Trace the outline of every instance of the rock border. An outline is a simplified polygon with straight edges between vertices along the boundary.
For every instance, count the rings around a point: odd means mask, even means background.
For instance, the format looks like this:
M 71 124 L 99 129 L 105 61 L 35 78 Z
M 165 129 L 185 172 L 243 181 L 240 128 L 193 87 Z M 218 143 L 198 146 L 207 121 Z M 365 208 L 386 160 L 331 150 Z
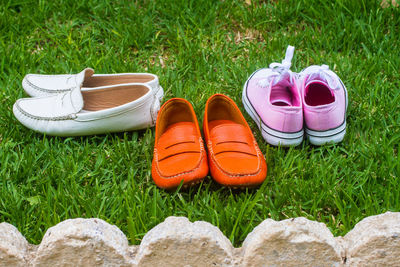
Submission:
M 186 217 L 169 217 L 146 234 L 139 246 L 129 246 L 127 238 L 120 229 L 100 219 L 72 219 L 64 221 L 48 229 L 39 245 L 35 246 L 28 243 L 18 230 L 9 223 L 0 223 L 0 267 L 7 266 L 236 266 L 400 266 L 400 212 L 386 212 L 384 214 L 368 217 L 359 222 L 352 230 L 343 237 L 334 237 L 325 224 L 312 221 L 302 217 L 278 221 L 267 219 L 258 225 L 246 238 L 241 248 L 234 248 L 226 236 L 216 227 L 203 221 L 190 222 Z

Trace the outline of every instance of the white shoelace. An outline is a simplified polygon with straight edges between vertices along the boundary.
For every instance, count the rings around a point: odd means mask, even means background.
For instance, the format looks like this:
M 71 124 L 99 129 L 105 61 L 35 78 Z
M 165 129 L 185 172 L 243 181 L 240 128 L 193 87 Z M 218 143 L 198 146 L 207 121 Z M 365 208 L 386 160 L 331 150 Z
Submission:
M 272 86 L 278 84 L 281 80 L 285 78 L 287 73 L 288 73 L 290 77 L 290 81 L 293 81 L 294 78 L 306 79 L 306 83 L 310 80 L 314 80 L 314 79 L 326 81 L 329 87 L 336 90 L 341 88 L 339 77 L 331 70 L 330 70 L 328 65 L 313 65 L 307 68 L 298 74 L 290 71 L 291 63 L 293 56 L 295 47 L 289 45 L 287 48 L 284 60 L 280 63 L 276 62 L 270 63 L 269 68 L 274 72 L 267 77 L 269 78 L 261 79 L 258 83 L 259 86 L 264 88 L 270 85 L 272 79 L 274 79 Z
M 286 70 L 290 69 L 291 65 L 292 57 L 293 59 L 294 49 L 295 49 L 294 47 L 289 45 L 287 48 L 284 60 L 280 63 L 275 62 L 270 64 L 269 67 L 269 68 L 274 69 L 282 69 Z
M 295 48 L 293 46 L 289 45 L 287 48 L 284 60 L 280 63 L 276 62 L 271 63 L 269 66 L 270 69 L 274 71 L 275 72 L 268 77 L 268 78 L 260 80 L 257 84 L 261 87 L 265 87 L 269 85 L 272 79 L 279 77 L 279 78 L 274 80 L 273 84 L 276 84 L 280 82 L 285 75 L 282 74 L 289 73 L 291 82 L 293 79 L 294 73 L 290 71 L 289 70 L 291 66 L 291 62 L 293 57 L 294 51 Z
M 320 66 L 316 65 L 312 65 L 301 72 L 301 77 L 302 79 L 306 79 L 305 83 L 306 83 L 311 80 L 316 80 L 314 79 L 326 81 L 329 87 L 332 89 L 336 90 L 341 88 L 338 76 L 332 71 L 330 70 L 328 65 L 322 65 Z

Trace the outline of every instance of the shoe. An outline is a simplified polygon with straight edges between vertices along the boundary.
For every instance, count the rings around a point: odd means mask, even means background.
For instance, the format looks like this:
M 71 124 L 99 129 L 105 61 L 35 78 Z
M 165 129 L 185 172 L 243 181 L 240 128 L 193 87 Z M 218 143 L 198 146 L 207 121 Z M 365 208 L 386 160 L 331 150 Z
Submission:
M 32 98 L 25 98 L 17 100 L 13 107 L 13 111 L 16 118 L 24 125 L 32 130 L 50 135 L 59 136 L 77 136 L 108 133 L 143 129 L 154 126 L 160 105 L 159 100 L 149 86 L 144 84 L 114 85 L 98 87 L 89 91 L 82 91 L 83 78 L 81 78 L 74 89 L 52 96 Z
M 184 187 L 200 182 L 208 173 L 208 169 L 207 158 L 197 120 L 195 113 L 192 106 L 187 100 L 180 98 L 173 98 L 166 102 L 161 108 L 157 118 L 154 154 L 152 165 L 152 176 L 155 183 L 158 187 L 166 189 L 172 189 L 178 187 L 182 181 Z
M 159 84 L 159 80 L 156 75 L 148 73 L 130 73 L 108 74 L 94 74 L 94 70 L 90 68 L 86 68 L 81 72 L 77 74 L 68 75 L 52 75 L 30 74 L 26 75 L 22 81 L 22 85 L 26 93 L 31 96 L 34 97 L 48 96 L 65 92 L 70 91 L 77 86 L 77 81 L 81 81 L 83 79 L 82 91 L 90 90 L 90 89 L 98 87 L 122 84 L 139 83 L 144 83 L 151 87 L 157 97 L 161 100 L 164 93 L 162 88 Z
M 226 96 L 221 94 L 215 94 L 208 99 L 205 109 L 203 130 L 208 149 L 209 166 L 211 174 L 215 181 L 223 185 L 235 188 L 252 187 L 259 185 L 265 180 L 267 172 L 267 166 L 263 155 L 260 150 L 248 124 L 233 100 Z
M 290 71 L 291 62 L 294 51 L 294 47 L 288 46 L 285 59 L 280 63 L 273 63 L 267 68 L 260 69 L 254 72 L 248 79 L 244 85 L 242 96 L 242 100 L 246 111 L 256 123 L 260 129 L 263 137 L 269 144 L 277 146 L 297 146 L 302 142 L 304 133 L 303 128 L 303 112 L 301 99 L 297 84 L 297 75 Z
M 326 65 L 319 66 L 315 65 L 305 69 L 300 73 L 301 91 L 305 122 L 305 132 L 311 144 L 320 145 L 327 143 L 337 143 L 343 140 L 346 130 L 346 114 L 348 103 L 348 95 L 347 90 L 340 78 Z

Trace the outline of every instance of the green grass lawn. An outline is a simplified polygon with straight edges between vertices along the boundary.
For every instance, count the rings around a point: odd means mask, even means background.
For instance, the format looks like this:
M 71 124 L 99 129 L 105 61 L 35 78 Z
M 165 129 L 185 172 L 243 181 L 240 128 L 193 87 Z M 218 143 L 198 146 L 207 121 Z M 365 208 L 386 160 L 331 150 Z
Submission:
M 277 220 L 300 216 L 326 223 L 335 235 L 344 235 L 364 217 L 388 211 L 400 211 L 400 161 L 398 157 L 400 138 L 400 73 L 400 8 L 381 8 L 379 1 L 368 0 L 362 1 L 252 1 L 250 6 L 244 1 L 167 0 L 159 1 L 58 1 L 1 0 L 0 9 L 0 220 L 15 225 L 30 242 L 38 244 L 47 229 L 63 220 L 79 217 L 97 217 L 117 226 L 127 235 L 131 244 L 139 244 L 145 233 L 169 216 L 187 216 L 191 221 L 204 220 L 218 227 L 238 247 L 249 232 L 267 217 Z M 209 177 L 198 187 L 170 192 L 158 189 L 151 179 L 151 163 L 155 129 L 127 133 L 71 138 L 48 137 L 28 130 L 13 117 L 12 105 L 18 98 L 27 97 L 21 86 L 22 77 L 28 73 L 75 73 L 92 66 L 97 73 L 150 72 L 158 75 L 166 93 L 164 100 L 174 97 L 183 97 L 192 102 L 201 124 L 206 100 L 214 93 L 223 93 L 233 98 L 242 110 L 241 89 L 248 76 L 255 70 L 283 59 L 288 44 L 296 46 L 292 69 L 297 72 L 311 64 L 327 64 L 339 74 L 349 90 L 348 127 L 344 142 L 315 148 L 306 141 L 297 148 L 272 147 L 266 144 L 254 122 L 244 112 L 267 159 L 268 177 L 259 189 L 235 191 L 219 186 Z

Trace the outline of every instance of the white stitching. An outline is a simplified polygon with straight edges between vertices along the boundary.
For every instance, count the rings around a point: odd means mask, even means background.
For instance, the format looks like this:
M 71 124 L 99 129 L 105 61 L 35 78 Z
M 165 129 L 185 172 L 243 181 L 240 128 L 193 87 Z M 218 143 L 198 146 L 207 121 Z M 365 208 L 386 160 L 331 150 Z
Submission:
M 23 115 L 32 119 L 40 120 L 53 121 L 69 120 L 74 119 L 77 117 L 75 114 L 65 115 L 67 116 L 51 117 L 45 117 L 35 116 L 30 114 L 25 111 L 16 103 L 16 106 L 19 112 L 21 112 Z
M 48 93 L 54 93 L 65 92 L 70 91 L 76 87 L 73 87 L 65 89 L 47 89 L 41 88 L 37 86 L 32 83 L 26 78 L 25 77 L 25 81 L 29 84 L 28 85 L 39 91 L 45 92 Z M 48 75 L 46 76 L 50 76 L 52 75 Z

